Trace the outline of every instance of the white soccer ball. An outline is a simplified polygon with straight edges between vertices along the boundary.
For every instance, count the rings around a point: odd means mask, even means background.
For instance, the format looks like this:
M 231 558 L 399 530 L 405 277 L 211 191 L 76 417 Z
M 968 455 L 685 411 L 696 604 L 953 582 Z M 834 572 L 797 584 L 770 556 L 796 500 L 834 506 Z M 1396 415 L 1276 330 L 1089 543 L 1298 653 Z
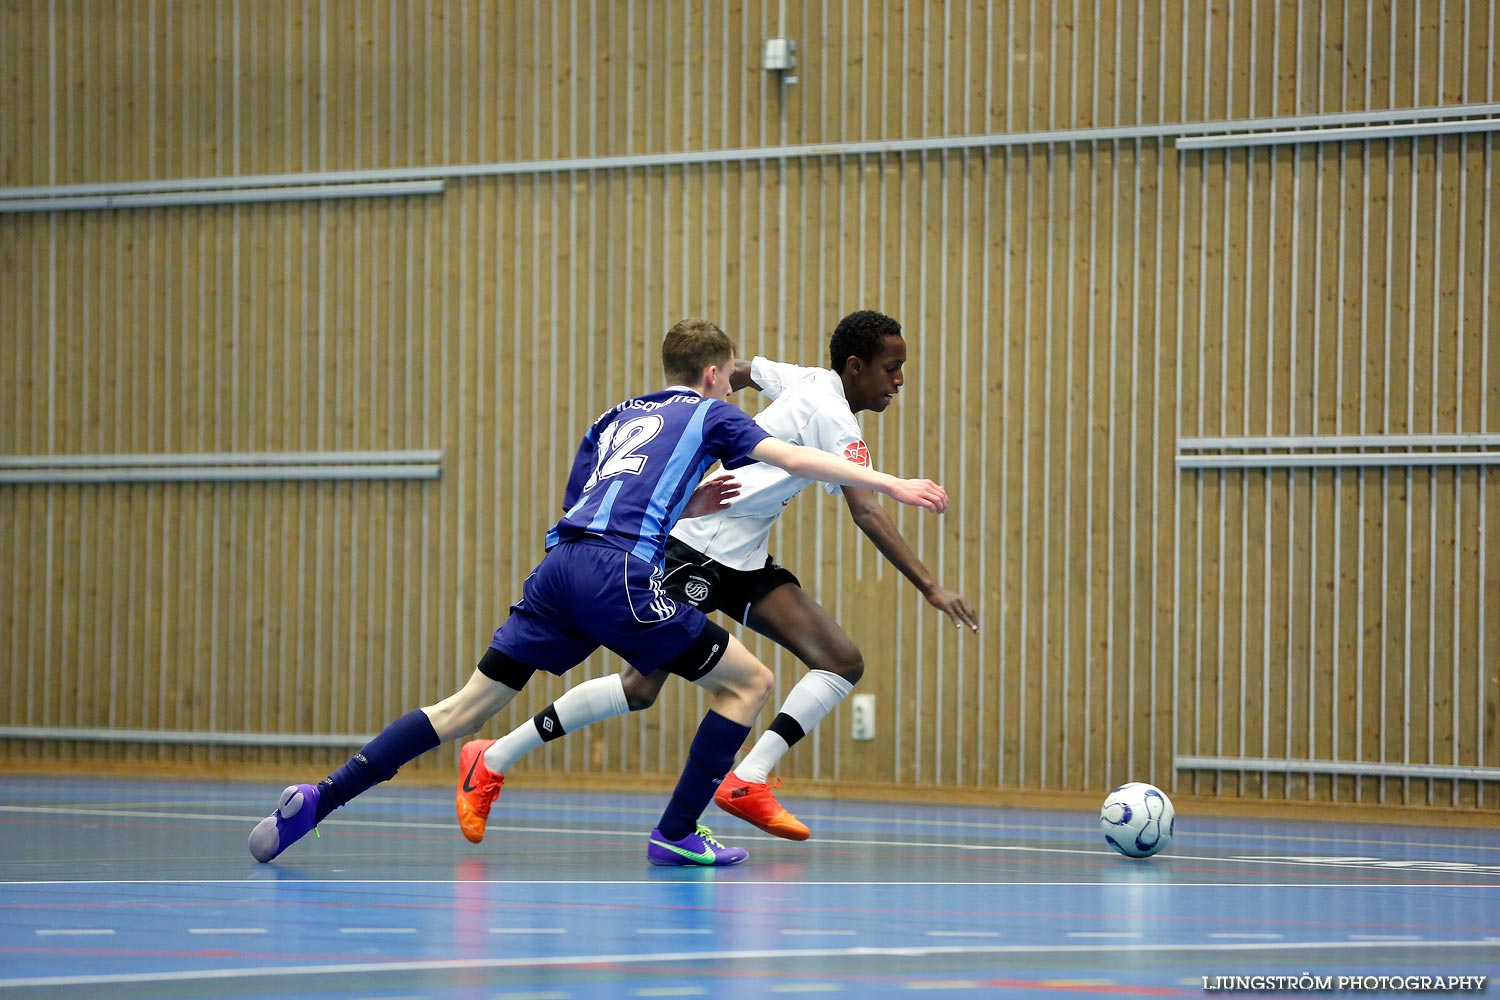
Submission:
M 1158 853 L 1167 846 L 1173 836 L 1175 821 L 1175 811 L 1169 798 L 1155 786 L 1142 782 L 1130 782 L 1117 788 L 1108 795 L 1100 809 L 1100 825 L 1106 841 L 1121 854 L 1133 858 L 1148 858 Z

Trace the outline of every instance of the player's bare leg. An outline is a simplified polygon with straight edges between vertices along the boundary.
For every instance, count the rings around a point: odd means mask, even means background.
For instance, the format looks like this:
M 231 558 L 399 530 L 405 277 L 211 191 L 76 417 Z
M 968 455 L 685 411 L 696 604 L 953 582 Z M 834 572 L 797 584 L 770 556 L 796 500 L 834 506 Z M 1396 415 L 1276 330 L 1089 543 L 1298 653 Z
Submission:
M 789 692 L 773 720 L 747 756 L 725 778 L 714 798 L 719 807 L 771 834 L 791 840 L 805 840 L 811 835 L 807 827 L 775 799 L 774 790 L 781 782 L 769 783 L 769 774 L 788 750 L 838 705 L 864 673 L 861 652 L 834 619 L 800 587 L 789 582 L 769 592 L 752 606 L 745 623 L 793 653 L 810 669 Z
M 473 733 L 508 704 L 530 676 L 531 670 L 491 649 L 482 663 L 489 671 L 476 670 L 463 690 L 426 710 L 436 730 L 445 742 Z M 455 796 L 455 810 L 461 831 L 467 839 L 476 844 L 482 840 L 491 808 L 503 785 L 503 774 L 491 772 L 483 763 L 483 753 L 493 741 L 470 741 L 461 749 L 458 786 Z

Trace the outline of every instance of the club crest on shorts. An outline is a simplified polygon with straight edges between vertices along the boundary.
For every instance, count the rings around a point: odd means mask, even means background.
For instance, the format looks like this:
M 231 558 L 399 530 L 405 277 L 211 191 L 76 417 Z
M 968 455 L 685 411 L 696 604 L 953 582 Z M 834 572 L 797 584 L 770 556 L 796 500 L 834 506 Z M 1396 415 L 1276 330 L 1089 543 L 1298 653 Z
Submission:
M 685 598 L 696 607 L 705 602 L 710 595 L 710 584 L 704 577 L 696 576 L 689 576 L 683 585 L 683 593 Z

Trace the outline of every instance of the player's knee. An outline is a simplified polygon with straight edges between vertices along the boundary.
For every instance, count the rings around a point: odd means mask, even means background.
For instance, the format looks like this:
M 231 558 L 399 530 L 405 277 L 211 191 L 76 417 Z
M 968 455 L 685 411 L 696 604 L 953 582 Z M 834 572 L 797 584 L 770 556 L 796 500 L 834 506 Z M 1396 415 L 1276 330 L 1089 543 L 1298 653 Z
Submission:
M 746 682 L 746 697 L 752 700 L 757 700 L 763 703 L 768 700 L 775 687 L 775 675 L 769 667 L 762 663 L 757 662 L 755 670 L 751 672 Z
M 836 672 L 852 685 L 858 684 L 864 674 L 864 666 L 862 657 L 856 650 L 852 657 L 843 662 L 842 666 Z
M 861 652 L 852 642 L 844 642 L 830 646 L 818 658 L 819 662 L 811 665 L 816 669 L 821 669 L 838 675 L 852 685 L 859 682 L 864 672 L 864 664 Z
M 633 695 L 627 690 L 627 706 L 630 712 L 637 712 L 650 708 L 655 702 L 658 694 L 654 691 L 637 695 Z
M 424 709 L 441 742 L 445 743 L 477 733 L 489 719 L 514 697 L 514 690 L 496 685 L 478 685 L 471 683 L 458 692 Z
M 431 724 L 441 743 L 446 743 L 476 733 L 482 723 L 476 724 L 472 721 L 472 714 L 451 698 L 423 709 L 428 716 Z
M 643 710 L 652 706 L 655 702 L 659 693 L 660 685 L 654 683 L 644 676 L 633 671 L 627 671 L 621 678 L 628 708 L 633 712 Z

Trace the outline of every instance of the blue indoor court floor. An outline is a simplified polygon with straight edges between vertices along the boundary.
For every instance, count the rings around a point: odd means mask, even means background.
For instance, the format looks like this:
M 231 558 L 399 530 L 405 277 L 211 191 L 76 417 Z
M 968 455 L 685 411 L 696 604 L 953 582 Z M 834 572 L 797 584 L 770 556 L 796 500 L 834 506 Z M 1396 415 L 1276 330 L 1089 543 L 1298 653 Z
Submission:
M 31 997 L 267 997 L 570 1000 L 611 997 L 779 997 L 1207 996 L 1202 977 L 1246 975 L 1500 976 L 1500 831 L 1212 818 L 1179 811 L 1176 840 L 1164 855 L 1142 863 L 1117 856 L 1101 840 L 1094 814 L 797 799 L 790 785 L 784 800 L 815 832 L 805 843 L 780 842 L 712 809 L 707 819 L 723 840 L 752 850 L 745 866 L 718 870 L 658 869 L 645 862 L 645 839 L 665 795 L 561 793 L 507 785 L 483 845 L 469 845 L 456 830 L 450 792 L 387 784 L 330 817 L 317 840 L 310 837 L 267 866 L 253 862 L 244 845 L 251 826 L 274 807 L 281 785 L 109 779 L 85 780 L 0 777 L 0 994 Z

